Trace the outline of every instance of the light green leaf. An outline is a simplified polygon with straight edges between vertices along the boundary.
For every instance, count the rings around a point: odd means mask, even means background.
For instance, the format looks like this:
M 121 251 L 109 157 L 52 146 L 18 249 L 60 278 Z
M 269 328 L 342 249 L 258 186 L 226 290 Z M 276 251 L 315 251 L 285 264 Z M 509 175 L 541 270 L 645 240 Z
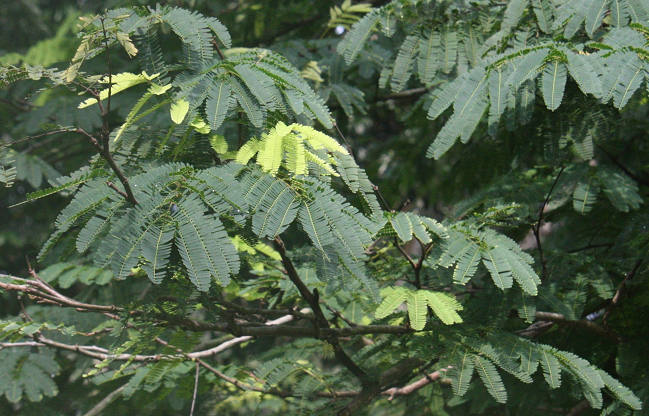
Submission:
M 181 98 L 173 102 L 170 108 L 170 114 L 172 121 L 176 124 L 182 123 L 189 109 L 189 102 L 186 100 Z
M 383 300 L 376 310 L 375 313 L 375 317 L 378 319 L 383 319 L 391 314 L 406 300 L 407 296 L 407 292 L 398 287 L 394 288 L 392 287 L 388 287 L 381 290 L 381 295 L 383 296 Z
M 127 72 L 114 74 L 110 77 L 105 77 L 99 82 L 106 83 L 111 83 L 111 87 L 101 90 L 99 94 L 99 99 L 101 100 L 108 99 L 109 91 L 111 96 L 123 91 L 136 85 L 151 81 L 160 75 L 157 73 L 149 76 L 145 71 L 139 74 L 135 74 Z M 97 98 L 90 98 L 79 104 L 78 108 L 81 109 L 85 108 L 97 103 Z

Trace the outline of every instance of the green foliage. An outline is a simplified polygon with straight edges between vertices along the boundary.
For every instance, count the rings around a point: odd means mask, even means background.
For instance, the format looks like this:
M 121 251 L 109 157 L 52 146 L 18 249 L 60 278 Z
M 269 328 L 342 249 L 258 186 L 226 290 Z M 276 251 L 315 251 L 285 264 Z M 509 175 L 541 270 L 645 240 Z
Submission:
M 0 414 L 121 414 L 134 411 L 144 414 L 517 414 L 576 413 L 588 406 L 605 414 L 640 414 L 649 396 L 647 347 L 649 216 L 647 159 L 649 4 L 646 0 L 389 1 L 376 8 L 368 3 L 196 1 L 169 6 L 146 5 L 98 11 L 88 4 L 43 17 L 57 22 L 34 47 L 19 46 L 0 57 L 0 181 L 6 219 L 0 226 L 0 376 Z
M 530 265 L 534 261 L 530 255 L 522 251 L 519 245 L 505 236 L 496 233 L 491 230 L 480 231 L 476 232 L 467 228 L 463 228 L 451 233 L 445 244 L 444 252 L 439 260 L 440 265 L 447 267 L 455 265 L 453 276 L 454 283 L 465 284 L 476 274 L 480 261 L 486 267 L 495 285 L 502 290 L 510 288 L 515 280 L 525 293 L 535 296 L 537 292 L 537 286 L 541 284 L 541 280 Z
M 52 377 L 60 372 L 60 367 L 54 359 L 53 354 L 47 351 L 39 351 L 35 353 L 23 348 L 24 349 L 6 350 L 0 351 L 1 365 L 0 369 L 5 378 L 2 389 L 3 394 L 10 403 L 19 403 L 23 397 L 28 400 L 34 402 L 42 401 L 44 397 L 52 397 L 57 395 L 58 389 Z

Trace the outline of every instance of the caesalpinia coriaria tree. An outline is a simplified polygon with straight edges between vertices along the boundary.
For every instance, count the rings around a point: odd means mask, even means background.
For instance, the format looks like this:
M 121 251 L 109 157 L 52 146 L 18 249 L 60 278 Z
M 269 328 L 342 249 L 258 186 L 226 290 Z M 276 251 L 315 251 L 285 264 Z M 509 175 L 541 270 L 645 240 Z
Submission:
M 177 7 L 121 8 L 82 18 L 76 52 L 64 69 L 29 64 L 26 57 L 7 56 L 0 67 L 0 85 L 10 94 L 20 88 L 36 88 L 25 121 L 17 122 L 11 146 L 3 146 L 1 182 L 50 180 L 11 209 L 46 203 L 58 193 L 67 199 L 37 257 L 29 258 L 28 274 L 0 274 L 0 289 L 19 306 L 0 321 L 3 408 L 32 413 L 36 402 L 69 394 L 67 384 L 98 396 L 80 405 L 86 414 L 128 408 L 149 412 L 229 413 L 380 414 L 549 414 L 602 409 L 603 414 L 640 414 L 648 389 L 641 364 L 640 345 L 624 315 L 646 294 L 648 236 L 633 228 L 647 223 L 646 133 L 633 125 L 646 114 L 649 3 L 643 0 L 394 1 L 375 6 L 345 2 L 331 9 L 330 21 L 318 40 L 289 40 L 257 48 L 238 46 L 220 19 Z M 60 174 L 47 163 L 48 154 L 30 152 L 67 141 L 92 152 L 84 162 Z M 620 158 L 618 151 L 622 125 L 638 144 L 635 159 Z M 436 159 L 436 172 L 408 171 L 427 157 Z M 397 205 L 402 186 L 415 203 Z M 579 343 L 567 340 L 571 331 L 585 335 Z M 69 115 L 40 114 L 50 106 Z M 628 294 L 635 283 L 639 296 Z

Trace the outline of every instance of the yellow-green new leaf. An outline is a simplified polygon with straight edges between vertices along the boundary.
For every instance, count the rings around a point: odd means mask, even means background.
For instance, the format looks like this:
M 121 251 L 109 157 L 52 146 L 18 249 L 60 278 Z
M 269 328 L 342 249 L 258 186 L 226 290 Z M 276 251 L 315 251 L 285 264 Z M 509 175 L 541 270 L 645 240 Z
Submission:
M 280 121 L 270 132 L 262 137 L 263 146 L 260 146 L 257 156 L 257 163 L 261 166 L 264 171 L 271 172 L 273 175 L 277 174 L 282 161 L 283 153 L 283 138 L 290 133 L 290 128 Z
M 256 161 L 264 171 L 276 175 L 280 167 L 284 166 L 288 171 L 296 175 L 308 174 L 308 162 L 311 162 L 325 170 L 329 174 L 333 176 L 340 176 L 331 166 L 337 163 L 331 155 L 323 154 L 322 150 L 340 154 L 348 154 L 346 150 L 332 138 L 310 127 L 295 123 L 288 126 L 282 122 L 278 122 L 275 127 L 256 142 L 244 145 L 239 151 L 237 157 L 238 162 L 244 164 L 256 155 Z M 318 150 L 322 152 L 312 152 Z
M 331 137 L 310 127 L 295 123 L 289 126 L 291 129 L 300 133 L 304 134 L 307 142 L 316 150 L 325 149 L 333 152 L 337 152 L 345 154 L 348 154 L 347 150 Z
M 410 326 L 415 330 L 421 330 L 426 326 L 428 307 L 432 309 L 434 313 L 444 324 L 449 325 L 463 322 L 457 311 L 464 309 L 452 296 L 439 292 L 423 290 L 413 290 L 403 287 L 388 287 L 381 290 L 384 299 L 377 309 L 375 315 L 378 320 L 391 314 L 405 301 L 407 304 L 407 309 L 410 321 Z
M 211 130 L 209 125 L 200 117 L 196 117 L 190 124 L 191 128 L 192 126 L 196 132 L 203 134 L 208 134 Z
M 224 154 L 228 152 L 228 144 L 224 136 L 217 134 L 212 134 L 209 138 L 210 144 L 213 150 L 219 155 Z
M 136 85 L 151 81 L 152 80 L 159 76 L 159 74 L 148 75 L 144 70 L 141 74 L 135 74 L 127 72 L 115 74 L 110 77 L 111 78 L 105 77 L 99 82 L 106 83 L 111 83 L 111 87 L 101 90 L 99 94 L 99 99 L 103 100 L 109 97 L 109 91 L 111 96 L 123 91 Z M 81 109 L 88 107 L 98 102 L 96 98 L 90 98 L 79 104 L 78 108 Z
M 131 57 L 135 56 L 137 54 L 138 50 L 133 43 L 130 38 L 128 34 L 123 32 L 117 32 L 116 37 L 118 41 L 122 46 L 125 50 L 127 54 Z
M 176 124 L 180 124 L 184 119 L 189 109 L 189 102 L 186 100 L 181 98 L 172 103 L 170 110 L 170 114 L 172 121 Z
M 236 157 L 236 162 L 244 165 L 248 163 L 251 158 L 255 156 L 259 149 L 262 144 L 262 142 L 257 139 L 253 138 L 244 144 L 239 150 Z

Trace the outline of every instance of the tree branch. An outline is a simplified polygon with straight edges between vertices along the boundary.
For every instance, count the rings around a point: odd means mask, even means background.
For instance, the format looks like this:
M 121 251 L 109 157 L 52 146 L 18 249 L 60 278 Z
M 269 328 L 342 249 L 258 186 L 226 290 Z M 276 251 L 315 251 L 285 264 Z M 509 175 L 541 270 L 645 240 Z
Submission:
M 311 307 L 316 318 L 315 323 L 316 338 L 321 338 L 322 330 L 329 330 L 329 323 L 325 317 L 319 302 L 319 296 L 317 290 L 312 293 L 302 281 L 290 259 L 287 255 L 285 245 L 279 236 L 274 239 L 274 244 L 281 257 L 289 278 L 297 288 L 303 298 Z M 340 363 L 342 364 L 360 380 L 363 386 L 368 386 L 376 384 L 370 378 L 365 371 L 360 368 L 346 353 L 335 336 L 327 335 L 324 339 L 333 347 L 335 356 Z M 354 328 L 344 328 L 347 329 L 356 329 Z
M 603 320 L 604 326 L 608 327 L 608 318 L 610 315 L 611 311 L 619 302 L 626 288 L 626 283 L 634 277 L 642 263 L 643 259 L 641 258 L 637 260 L 632 269 L 629 273 L 627 273 L 622 281 L 619 285 L 610 303 L 607 307 L 605 312 L 603 316 Z
M 394 387 L 386 390 L 382 392 L 382 395 L 386 395 L 389 396 L 388 400 L 392 400 L 396 396 L 404 395 L 408 395 L 416 391 L 429 384 L 442 378 L 446 371 L 453 367 L 449 366 L 449 367 L 435 371 L 408 385 L 398 388 Z
M 95 416 L 100 415 L 102 411 L 120 395 L 123 391 L 127 387 L 128 383 L 126 383 L 109 394 L 105 397 L 90 410 L 82 416 Z
M 544 217 L 544 212 L 547 205 L 550 199 L 552 193 L 561 175 L 565 169 L 565 166 L 562 166 L 554 180 L 539 211 L 538 219 L 536 225 L 532 227 L 533 232 L 536 240 L 537 246 L 539 253 L 540 260 L 542 267 L 542 279 L 547 279 L 547 266 L 544 254 L 540 237 L 540 230 Z
M 596 323 L 586 320 L 572 320 L 566 319 L 564 315 L 558 313 L 537 311 L 535 315 L 536 319 L 540 321 L 551 322 L 561 325 L 577 327 L 585 329 L 599 335 L 613 340 L 616 342 L 620 341 L 619 337 L 613 332 L 604 328 Z
M 195 380 L 190 412 L 190 416 L 193 416 L 194 412 L 197 395 L 199 378 L 200 363 L 196 362 Z
M 213 348 L 188 354 L 192 358 L 202 358 L 217 354 L 236 345 L 247 341 L 253 338 L 252 336 L 241 336 L 224 342 Z M 287 315 L 271 321 L 266 322 L 265 326 L 266 325 L 270 326 L 283 324 L 284 323 L 289 322 L 294 319 L 294 315 Z M 306 308 L 299 311 L 302 313 L 306 313 L 311 310 Z

